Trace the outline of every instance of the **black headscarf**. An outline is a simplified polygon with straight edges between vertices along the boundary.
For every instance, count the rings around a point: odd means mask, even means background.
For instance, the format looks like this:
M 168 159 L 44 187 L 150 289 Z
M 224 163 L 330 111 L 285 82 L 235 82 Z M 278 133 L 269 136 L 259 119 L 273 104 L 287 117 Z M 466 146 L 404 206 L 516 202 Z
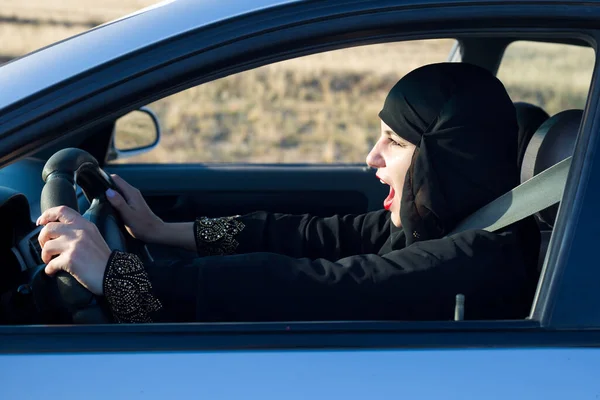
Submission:
M 400 216 L 407 246 L 416 241 L 435 239 L 445 236 L 463 219 L 484 205 L 518 185 L 517 153 L 518 131 L 515 108 L 503 85 L 495 76 L 485 69 L 467 63 L 442 63 L 424 66 L 409 73 L 394 86 L 388 95 L 379 116 L 395 133 L 417 146 L 405 182 L 402 194 Z

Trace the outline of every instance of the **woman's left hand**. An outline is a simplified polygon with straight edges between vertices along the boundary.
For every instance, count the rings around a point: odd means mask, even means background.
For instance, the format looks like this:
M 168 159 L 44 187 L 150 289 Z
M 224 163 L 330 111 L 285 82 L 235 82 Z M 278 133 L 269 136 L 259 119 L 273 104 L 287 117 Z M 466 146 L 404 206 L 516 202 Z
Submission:
M 45 272 L 49 275 L 53 275 L 62 270 L 70 274 L 86 288 L 96 295 L 103 295 L 103 284 L 104 274 L 111 251 L 95 225 L 81 216 L 77 211 L 65 206 L 60 206 L 46 210 L 38 219 L 36 224 L 45 226 L 39 233 L 38 240 L 42 249 L 41 259 L 46 263 Z

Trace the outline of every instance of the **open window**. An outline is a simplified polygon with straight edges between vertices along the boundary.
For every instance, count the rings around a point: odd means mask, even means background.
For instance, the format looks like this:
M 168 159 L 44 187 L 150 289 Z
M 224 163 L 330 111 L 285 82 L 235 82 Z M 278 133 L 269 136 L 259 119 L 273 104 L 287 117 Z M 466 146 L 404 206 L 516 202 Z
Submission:
M 366 156 L 376 140 L 379 129 L 378 113 L 387 93 L 400 78 L 410 71 L 427 64 L 446 61 L 456 41 L 452 38 L 396 42 L 352 47 L 304 56 L 266 65 L 208 82 L 167 97 L 148 105 L 158 116 L 164 135 L 159 145 L 150 152 L 134 157 L 114 160 L 118 163 L 168 164 L 172 163 L 247 164 L 363 164 Z M 153 137 L 151 129 L 147 135 Z
M 445 61 L 460 51 L 466 55 L 461 61 L 486 66 L 500 65 L 497 75 L 505 86 L 517 110 L 519 126 L 519 169 L 522 183 L 573 154 L 583 110 L 591 82 L 595 54 L 593 48 L 579 40 L 576 46 L 564 38 L 520 40 L 512 37 L 461 37 L 460 41 L 448 38 L 407 41 L 360 46 L 299 57 L 244 71 L 179 92 L 148 105 L 158 116 L 165 134 L 162 143 L 150 153 L 116 161 L 115 170 L 127 174 L 127 164 L 149 164 L 148 168 L 160 169 L 162 164 L 218 165 L 263 165 L 286 174 L 285 164 L 301 165 L 309 170 L 312 165 L 336 164 L 343 165 L 361 164 L 376 138 L 378 120 L 376 116 L 390 87 L 406 73 L 425 64 Z M 537 269 L 541 271 L 558 209 L 557 205 L 534 215 L 542 236 Z M 261 203 L 242 189 L 237 195 L 239 199 L 248 198 L 255 210 L 288 212 L 279 205 L 294 203 L 294 198 L 280 197 L 272 202 Z M 338 212 L 333 204 L 327 209 L 316 207 L 317 202 L 326 203 L 327 193 L 317 198 L 304 197 L 303 204 L 308 212 L 327 216 Z M 173 213 L 172 208 L 159 215 L 168 220 L 184 221 L 194 217 L 184 212 Z M 224 196 L 218 196 L 219 211 L 213 211 L 212 216 L 239 214 L 239 209 L 222 207 Z M 183 254 L 158 246 L 154 250 L 159 254 L 176 258 Z M 159 210 L 165 199 L 156 193 L 149 198 Z M 368 186 L 360 189 L 375 198 L 380 191 Z M 365 210 L 358 207 L 349 212 L 369 212 L 380 206 L 369 204 Z M 580 109 L 574 114 L 555 116 L 571 109 Z M 209 193 L 199 195 L 210 197 L 218 189 L 212 188 Z M 322 188 L 308 185 L 303 191 Z M 300 205 L 294 212 L 304 213 Z M 225 185 L 223 193 L 232 191 Z M 269 190 L 277 191 L 276 185 Z

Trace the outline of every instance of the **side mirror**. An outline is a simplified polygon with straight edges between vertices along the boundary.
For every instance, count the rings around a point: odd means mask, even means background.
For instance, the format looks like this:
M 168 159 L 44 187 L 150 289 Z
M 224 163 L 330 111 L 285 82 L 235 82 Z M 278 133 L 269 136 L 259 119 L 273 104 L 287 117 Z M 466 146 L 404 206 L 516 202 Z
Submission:
M 161 132 L 160 125 L 157 117 L 149 108 L 143 107 L 138 110 L 133 111 L 119 118 L 115 123 L 112 140 L 107 159 L 109 161 L 120 159 L 137 155 L 150 151 L 157 146 L 160 140 Z

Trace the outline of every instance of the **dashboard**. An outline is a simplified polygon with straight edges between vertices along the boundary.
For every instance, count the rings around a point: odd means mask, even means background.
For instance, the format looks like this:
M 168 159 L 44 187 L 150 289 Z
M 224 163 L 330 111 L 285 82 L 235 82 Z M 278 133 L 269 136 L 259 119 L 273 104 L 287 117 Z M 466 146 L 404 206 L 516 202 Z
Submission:
M 33 303 L 29 286 L 35 275 L 43 269 L 44 265 L 41 259 L 41 249 L 37 239 L 39 233 L 42 228 L 35 225 L 35 221 L 41 215 L 40 200 L 44 183 L 42 179 L 42 171 L 46 161 L 34 158 L 26 158 L 0 169 L 0 258 L 2 262 L 2 278 L 0 278 L 0 314 L 8 314 L 7 310 L 18 311 L 9 314 L 28 315 L 32 314 L 22 311 L 22 307 L 32 307 Z M 88 209 L 90 204 L 81 189 L 77 187 L 77 196 L 79 207 L 82 213 Z
M 46 161 L 42 159 L 34 158 L 24 158 L 10 165 L 0 169 L 0 187 L 5 188 L 9 188 L 24 195 L 28 201 L 29 205 L 31 220 L 35 221 L 41 214 L 40 202 L 41 194 L 44 184 L 42 177 L 42 171 Z M 81 188 L 77 187 L 77 195 L 80 211 L 83 213 L 89 207 L 89 203 L 83 193 Z

